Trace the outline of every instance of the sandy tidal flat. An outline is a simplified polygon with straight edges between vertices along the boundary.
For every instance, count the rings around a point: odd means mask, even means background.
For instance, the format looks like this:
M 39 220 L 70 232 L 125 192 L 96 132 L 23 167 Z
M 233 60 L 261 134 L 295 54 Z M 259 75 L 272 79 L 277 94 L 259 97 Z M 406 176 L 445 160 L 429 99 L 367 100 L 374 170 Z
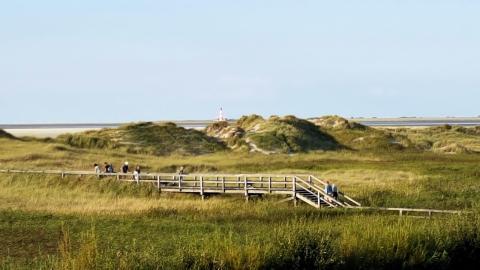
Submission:
M 5 129 L 5 131 L 15 136 L 16 137 L 24 137 L 26 136 L 38 138 L 54 138 L 62 134 L 69 133 L 76 133 L 83 132 L 89 130 L 98 130 L 102 128 L 36 128 L 34 129 Z

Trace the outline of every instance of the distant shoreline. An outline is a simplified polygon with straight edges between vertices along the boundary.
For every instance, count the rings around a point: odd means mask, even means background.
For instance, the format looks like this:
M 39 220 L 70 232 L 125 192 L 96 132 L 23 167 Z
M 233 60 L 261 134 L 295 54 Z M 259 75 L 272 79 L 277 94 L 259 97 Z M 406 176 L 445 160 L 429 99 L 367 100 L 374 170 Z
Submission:
M 74 133 L 83 132 L 89 130 L 96 130 L 104 128 L 115 128 L 128 123 L 60 123 L 50 124 L 0 124 L 0 128 L 13 135 L 19 137 L 29 136 L 38 138 L 55 137 L 61 134 L 68 133 Z M 437 126 L 446 125 L 471 126 L 480 126 L 480 117 L 438 118 L 424 118 L 406 117 L 404 118 L 349 118 L 348 120 L 357 122 L 371 127 L 388 128 L 416 128 Z M 184 120 L 182 121 L 155 121 L 158 122 L 172 122 L 180 126 L 187 128 L 200 129 L 204 128 L 210 124 L 216 122 L 213 120 Z M 235 119 L 229 119 L 228 122 L 235 122 Z
M 432 118 L 414 117 L 386 118 L 365 118 L 361 117 L 357 118 L 353 117 L 354 118 L 345 118 L 349 120 L 373 126 L 382 125 L 386 122 L 394 122 L 400 125 L 411 125 L 415 126 L 418 124 L 428 124 L 425 126 L 450 124 L 453 125 L 480 125 L 480 117 L 430 117 Z M 0 124 L 0 129 L 25 129 L 48 128 L 56 129 L 61 128 L 114 128 L 126 124 L 138 122 L 139 121 L 131 121 L 133 122 L 117 123 L 46 123 L 24 124 Z M 158 123 L 172 122 L 180 126 L 191 127 L 199 127 L 206 126 L 212 123 L 216 122 L 216 120 L 162 120 L 158 121 L 152 121 Z M 228 119 L 228 122 L 234 122 L 238 119 Z M 308 119 L 315 119 L 316 117 L 305 118 Z

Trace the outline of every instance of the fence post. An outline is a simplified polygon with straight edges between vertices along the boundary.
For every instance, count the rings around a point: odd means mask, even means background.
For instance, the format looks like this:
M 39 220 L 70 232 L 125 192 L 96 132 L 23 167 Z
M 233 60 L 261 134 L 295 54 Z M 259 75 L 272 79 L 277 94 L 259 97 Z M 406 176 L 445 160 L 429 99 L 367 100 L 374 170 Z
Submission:
M 178 186 L 180 192 L 182 189 L 181 187 L 182 177 L 180 174 L 178 177 Z
M 319 209 L 321 206 L 320 197 L 320 193 L 321 192 L 317 191 L 317 197 L 318 195 L 317 200 L 317 205 Z
M 222 190 L 224 194 L 225 192 L 225 177 L 222 177 Z
M 272 177 L 269 177 L 268 188 L 268 192 L 271 193 L 272 185 Z
M 249 199 L 248 190 L 247 176 L 244 176 L 244 185 L 245 197 L 247 203 Z
M 161 176 L 157 175 L 157 188 L 158 192 L 161 192 L 160 181 L 160 177 Z
M 296 178 L 294 175 L 292 178 L 292 190 L 293 196 L 294 206 L 297 206 L 296 188 Z
M 200 179 L 200 194 L 203 201 L 204 199 L 204 193 L 203 180 L 203 176 L 201 176 Z

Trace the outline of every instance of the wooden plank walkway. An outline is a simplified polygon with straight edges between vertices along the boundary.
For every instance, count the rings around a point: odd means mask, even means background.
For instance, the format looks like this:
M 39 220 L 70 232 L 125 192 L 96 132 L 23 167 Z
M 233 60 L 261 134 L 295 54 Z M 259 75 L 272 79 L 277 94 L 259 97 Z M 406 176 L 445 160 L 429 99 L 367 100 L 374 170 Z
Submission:
M 266 194 L 279 195 L 290 195 L 290 198 L 282 201 L 293 201 L 295 206 L 299 200 L 316 208 L 328 207 L 331 208 L 339 208 L 373 210 L 398 212 L 400 216 L 410 213 L 422 213 L 431 217 L 434 213 L 453 214 L 460 214 L 464 211 L 428 209 L 398 208 L 372 207 L 365 207 L 352 198 L 341 192 L 337 200 L 325 193 L 326 182 L 312 175 L 272 174 L 188 174 L 183 175 L 168 173 L 142 173 L 138 179 L 134 179 L 133 173 L 97 173 L 90 171 L 60 170 L 20 170 L 10 169 L 8 170 L 0 170 L 1 173 L 38 174 L 48 174 L 57 175 L 63 178 L 70 176 L 92 176 L 101 179 L 114 179 L 125 182 L 131 182 L 137 184 L 149 183 L 154 185 L 159 192 L 195 193 L 200 195 L 203 200 L 205 196 L 211 194 L 240 194 L 244 196 L 247 201 L 251 195 L 262 195 Z

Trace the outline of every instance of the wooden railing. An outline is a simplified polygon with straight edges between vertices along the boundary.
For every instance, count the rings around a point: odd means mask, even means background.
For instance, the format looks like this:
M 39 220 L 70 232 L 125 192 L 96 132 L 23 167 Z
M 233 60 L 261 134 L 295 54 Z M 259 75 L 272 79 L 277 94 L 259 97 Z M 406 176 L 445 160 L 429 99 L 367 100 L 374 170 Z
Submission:
M 101 179 L 114 178 L 119 181 L 142 183 L 151 183 L 155 185 L 158 191 L 198 193 L 203 196 L 208 193 L 242 193 L 248 198 L 249 195 L 262 194 L 287 194 L 297 198 L 296 191 L 299 189 L 305 190 L 312 193 L 316 198 L 317 202 L 315 207 L 319 207 L 322 202 L 331 207 L 345 207 L 346 205 L 325 193 L 323 189 L 304 179 L 313 179 L 313 176 L 305 176 L 305 178 L 293 175 L 269 174 L 188 174 L 183 175 L 168 173 L 141 173 L 137 180 L 132 173 L 98 173 L 91 171 L 53 170 L 12 170 L 0 170 L 0 173 L 58 174 L 63 178 L 74 175 L 81 176 L 93 176 Z M 306 198 L 300 198 L 305 202 L 310 203 Z
M 324 181 L 312 175 L 309 175 L 308 178 L 310 183 L 314 186 L 320 186 L 324 188 L 327 186 L 327 183 Z M 339 192 L 339 196 L 340 195 L 347 201 L 354 205 L 351 205 L 346 202 L 347 206 L 356 206 L 360 207 L 362 205 L 357 201 L 356 201 L 342 192 Z
M 301 187 L 308 190 L 312 190 L 312 189 L 318 193 L 316 194 L 320 200 L 320 197 L 324 202 L 333 207 L 335 207 L 339 206 L 344 207 L 344 204 L 338 201 L 329 195 L 325 193 L 323 189 L 317 187 L 307 182 L 301 178 L 300 177 L 296 177 L 297 181 L 297 186 L 299 182 L 304 184 L 308 187 L 304 187 L 300 185 Z
M 219 193 L 229 193 L 244 194 L 248 200 L 249 195 L 276 194 L 292 195 L 292 199 L 299 198 L 311 205 L 318 208 L 322 202 L 331 207 L 339 207 L 381 211 L 398 211 L 400 216 L 408 213 L 424 213 L 431 217 L 433 213 L 455 214 L 468 213 L 464 211 L 450 210 L 422 209 L 402 208 L 368 207 L 362 207 L 360 203 L 342 193 L 343 201 L 337 200 L 325 193 L 324 188 L 328 183 L 314 176 L 310 175 L 250 174 L 186 174 L 182 175 L 169 173 L 140 173 L 138 180 L 135 180 L 132 173 L 97 173 L 90 171 L 52 170 L 22 170 L 9 169 L 5 170 L 0 170 L 1 173 L 51 174 L 60 176 L 63 178 L 70 176 L 92 176 L 101 179 L 113 178 L 119 181 L 142 183 L 152 183 L 159 191 L 174 192 L 199 193 L 202 197 L 206 194 Z M 299 194 L 298 193 L 301 189 L 315 196 L 316 204 Z

